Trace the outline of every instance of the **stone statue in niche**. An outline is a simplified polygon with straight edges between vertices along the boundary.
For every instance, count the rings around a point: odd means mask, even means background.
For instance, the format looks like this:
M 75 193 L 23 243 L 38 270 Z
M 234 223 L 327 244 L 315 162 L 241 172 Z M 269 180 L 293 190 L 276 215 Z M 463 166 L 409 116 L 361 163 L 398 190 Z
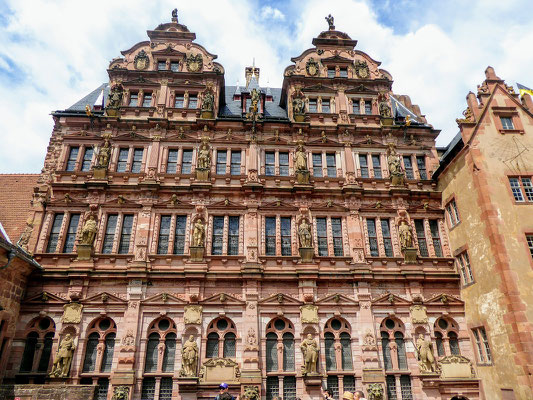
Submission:
M 399 154 L 396 151 L 396 147 L 394 143 L 389 143 L 387 151 L 387 161 L 392 184 L 396 186 L 404 184 L 404 172 L 401 163 Z
M 307 219 L 303 218 L 298 228 L 298 234 L 300 243 L 300 247 L 305 248 L 311 248 L 312 246 L 311 233 L 310 227 L 311 228 L 307 221 Z
M 111 89 L 108 98 L 107 108 L 117 109 L 118 108 L 122 105 L 123 91 L 123 87 L 119 84 L 115 84 Z
M 72 360 L 73 354 L 76 347 L 74 339 L 70 334 L 66 334 L 64 338 L 61 342 L 59 347 L 55 358 L 50 376 L 59 378 L 63 378 L 68 377 Z
M 190 335 L 187 341 L 183 344 L 182 355 L 182 368 L 180 371 L 180 376 L 192 377 L 196 375 L 198 359 L 198 347 L 195 340 L 193 335 Z
M 379 106 L 379 110 L 381 117 L 387 118 L 391 118 L 392 116 L 390 107 L 387 102 L 381 102 Z
M 84 224 L 82 231 L 82 235 L 80 243 L 86 245 L 92 246 L 94 242 L 97 232 L 97 222 L 95 216 L 92 214 L 90 214 Z
M 398 228 L 400 239 L 401 248 L 403 249 L 408 248 L 412 248 L 413 246 L 413 238 L 412 229 L 410 225 L 408 224 L 406 220 L 402 220 Z
M 302 374 L 306 375 L 309 374 L 317 374 L 318 347 L 318 345 L 316 341 L 311 334 L 308 334 L 305 340 L 301 343 L 301 348 L 304 358 L 304 364 L 302 367 Z
M 197 164 L 199 169 L 209 169 L 211 164 L 211 157 L 210 150 L 207 137 L 204 137 L 200 146 L 198 157 L 198 164 Z
M 192 245 L 195 247 L 202 247 L 204 246 L 205 234 L 205 226 L 203 221 L 200 217 L 195 222 L 193 229 L 193 236 Z
M 214 95 L 211 89 L 207 89 L 204 93 L 201 110 L 202 110 L 202 118 L 212 118 L 213 116 L 215 100 Z
M 307 162 L 307 156 L 302 143 L 301 140 L 298 144 L 297 149 L 294 156 L 294 160 L 295 170 L 298 171 L 308 171 Z
M 433 353 L 432 344 L 429 340 L 425 340 L 423 334 L 419 334 L 416 344 L 417 355 L 418 363 L 422 373 L 433 373 L 436 371 L 435 366 L 435 359 Z

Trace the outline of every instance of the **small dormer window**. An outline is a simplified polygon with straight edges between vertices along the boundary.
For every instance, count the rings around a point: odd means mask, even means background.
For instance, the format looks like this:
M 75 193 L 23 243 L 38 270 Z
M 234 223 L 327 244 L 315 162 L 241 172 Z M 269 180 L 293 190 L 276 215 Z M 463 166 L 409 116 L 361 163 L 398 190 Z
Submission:
M 327 70 L 327 77 L 330 78 L 334 78 L 336 74 L 335 68 L 333 67 L 328 67 Z
M 130 99 L 129 106 L 132 107 L 137 107 L 138 105 L 138 93 L 131 93 L 130 95 Z
M 176 62 L 171 62 L 170 64 L 170 68 L 172 72 L 179 72 L 179 62 L 175 61 Z
M 164 61 L 158 61 L 157 66 L 158 71 L 162 71 L 166 70 L 166 62 Z
M 309 99 L 309 112 L 312 113 L 316 113 L 317 111 L 317 99 Z
M 145 93 L 143 97 L 143 102 L 142 106 L 145 107 L 151 107 L 152 99 L 152 94 L 150 93 Z
M 189 98 L 188 108 L 191 109 L 196 109 L 197 107 L 197 96 L 195 93 L 194 95 L 190 95 Z
M 340 71 L 340 77 L 343 78 L 347 78 L 348 76 L 348 72 L 347 68 L 341 68 Z

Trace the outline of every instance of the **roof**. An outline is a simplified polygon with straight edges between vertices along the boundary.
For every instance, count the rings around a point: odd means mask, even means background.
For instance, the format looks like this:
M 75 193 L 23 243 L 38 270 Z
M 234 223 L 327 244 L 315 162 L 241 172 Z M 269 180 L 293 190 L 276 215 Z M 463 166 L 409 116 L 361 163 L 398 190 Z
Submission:
M 234 100 L 234 95 L 238 95 L 246 89 L 240 88 L 237 86 L 225 86 L 225 104 L 221 109 L 219 113 L 219 117 L 224 118 L 242 118 L 241 105 L 241 100 Z M 279 106 L 282 89 L 280 88 L 269 88 L 260 90 L 265 91 L 273 97 L 273 101 L 269 101 L 265 103 L 265 119 L 288 119 L 287 112 L 286 110 Z M 249 85 L 248 89 L 250 89 Z
M 458 152 L 464 147 L 464 143 L 460 132 L 458 132 L 448 145 L 446 149 L 441 157 L 439 166 L 433 174 L 432 177 L 434 180 L 438 179 L 440 174 L 453 159 Z
M 409 115 L 411 120 L 416 122 L 420 122 L 418 119 L 417 115 L 415 114 L 404 105 L 397 99 L 394 96 L 390 95 L 393 112 L 394 117 L 401 117 L 405 118 L 408 114 Z
M 4 189 L 0 191 L 0 220 L 4 227 L 7 234 L 12 242 L 16 242 L 25 228 L 27 218 L 29 217 L 31 208 L 31 202 L 33 194 L 33 188 L 37 185 L 37 181 L 40 175 L 38 174 L 0 174 L 0 188 Z
M 102 106 L 101 100 L 102 88 L 104 91 L 104 106 L 108 96 L 110 89 L 108 83 L 103 83 L 97 88 L 71 106 L 66 109 L 66 111 L 85 111 L 86 105 L 88 105 L 93 109 L 95 105 Z

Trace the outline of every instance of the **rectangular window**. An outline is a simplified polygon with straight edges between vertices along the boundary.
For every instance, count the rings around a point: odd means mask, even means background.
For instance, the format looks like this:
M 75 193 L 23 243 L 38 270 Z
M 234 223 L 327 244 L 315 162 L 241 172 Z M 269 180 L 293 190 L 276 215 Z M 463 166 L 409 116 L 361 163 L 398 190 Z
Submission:
M 423 257 L 427 257 L 429 256 L 426 239 L 424 225 L 424 221 L 419 219 L 420 220 L 415 220 L 415 227 L 420 255 Z
M 227 254 L 229 255 L 235 255 L 239 254 L 239 226 L 240 216 L 229 216 L 229 228 L 228 235 Z
M 485 353 L 487 360 L 490 363 L 492 363 L 492 359 L 490 347 L 487 335 L 484 327 L 480 327 L 482 328 L 478 328 L 479 332 L 480 332 L 482 341 L 483 341 Z
M 400 378 L 400 383 L 402 400 L 413 400 L 411 385 L 411 379 L 409 375 L 401 375 Z
M 91 164 L 94 151 L 93 152 L 93 148 L 86 148 L 84 154 L 82 164 L 81 171 L 86 172 L 90 171 Z
M 226 150 L 219 150 L 217 151 L 216 170 L 216 174 L 221 175 L 225 175 L 226 173 L 226 168 L 227 154 Z
M 161 215 L 160 225 L 158 243 L 157 250 L 157 254 L 168 254 L 169 239 L 170 235 L 171 215 Z
M 368 166 L 367 155 L 365 154 L 359 154 L 359 162 L 361 174 L 362 179 L 363 178 L 369 178 L 369 171 Z
M 279 155 L 279 172 L 280 176 L 288 176 L 289 174 L 289 153 L 287 152 L 280 152 Z
M 48 253 L 55 253 L 59 239 L 61 228 L 63 221 L 64 215 L 63 213 L 59 213 L 54 215 L 52 226 L 50 233 L 46 251 Z
M 359 114 L 361 113 L 360 104 L 360 100 L 358 99 L 353 99 L 352 102 L 352 110 L 353 114 Z
M 425 156 L 416 156 L 417 165 L 419 173 L 420 179 L 425 180 L 429 179 L 428 178 L 426 169 Z
M 166 171 L 167 174 L 175 174 L 177 170 L 178 149 L 170 149 L 168 152 Z
M 286 400 L 296 400 L 296 377 L 294 376 L 285 376 L 283 379 L 283 399 Z
M 313 169 L 313 173 L 314 177 L 321 177 L 323 176 L 322 163 L 322 154 L 320 153 L 313 153 L 312 156 Z
M 212 246 L 212 255 L 221 255 L 223 248 L 223 238 L 224 220 L 224 216 L 214 216 L 213 219 L 213 223 Z
M 384 245 L 385 253 L 386 257 L 393 257 L 393 250 L 391 236 L 390 225 L 389 220 L 385 219 L 381 219 L 381 226 Z
M 356 388 L 355 377 L 352 375 L 344 375 L 343 378 L 343 391 L 355 392 Z M 351 353 L 350 356 L 351 358 Z
M 432 237 L 435 254 L 436 257 L 443 257 L 443 256 L 440 237 L 439 232 L 438 221 L 436 220 L 429 220 L 430 229 Z
M 172 72 L 179 72 L 179 62 L 171 62 L 170 64 L 170 68 Z
M 196 109 L 197 107 L 197 103 L 198 103 L 197 99 L 197 95 L 195 94 L 189 96 L 188 107 L 190 109 Z
M 265 255 L 276 255 L 276 217 L 265 217 Z
M 184 253 L 186 230 L 187 216 L 183 215 L 176 216 L 176 221 L 174 241 L 173 254 L 179 255 L 183 255 Z
M 266 152 L 265 155 L 265 175 L 270 176 L 274 176 L 275 174 L 275 152 Z
M 73 171 L 75 170 L 76 162 L 78 155 L 79 151 L 79 147 L 75 146 L 77 147 L 70 147 L 69 155 L 68 158 L 66 166 L 66 171 Z
M 157 66 L 157 68 L 159 71 L 166 70 L 166 62 L 164 61 L 158 61 Z
M 133 215 L 124 215 L 123 218 L 122 225 L 121 234 L 118 252 L 120 254 L 128 254 L 129 252 L 130 243 L 132 231 L 133 221 Z
M 119 148 L 119 153 L 117 167 L 117 172 L 125 172 L 126 170 L 128 159 L 129 153 L 129 149 L 127 148 Z
M 413 165 L 412 164 L 411 156 L 403 156 L 404 166 L 406 177 L 408 179 L 414 179 Z
M 522 180 L 522 184 L 524 188 L 524 191 L 526 195 L 528 201 L 533 202 L 533 187 L 532 183 L 531 178 L 527 177 L 522 177 L 521 180 Z
M 266 400 L 272 400 L 276 397 L 279 397 L 279 381 L 277 376 L 268 376 L 266 382 Z
M 107 397 L 109 385 L 109 380 L 106 378 L 99 378 L 97 382 L 97 388 L 96 393 L 95 400 L 107 400 Z
M 511 117 L 500 117 L 501 122 L 502 124 L 502 128 L 505 130 L 513 130 L 514 128 L 513 122 Z
M 369 115 L 372 114 L 372 102 L 369 100 L 365 100 L 364 105 L 365 103 L 365 114 Z
M 176 108 L 184 108 L 184 95 L 182 94 L 177 94 L 175 95 L 174 106 Z
M 370 255 L 373 257 L 378 257 L 379 255 L 379 251 L 377 237 L 376 227 L 376 223 L 374 219 L 367 219 L 367 225 L 368 235 L 370 250 Z
M 381 164 L 380 155 L 378 155 L 374 154 L 373 156 L 372 154 L 372 161 L 374 176 L 377 179 L 381 179 L 382 177 Z
M 329 113 L 331 112 L 330 107 L 330 100 L 322 100 L 322 113 Z
M 155 378 L 144 378 L 142 382 L 141 395 L 141 400 L 154 400 L 155 396 L 155 389 L 156 383 Z
M 344 256 L 343 249 L 342 226 L 341 218 L 331 218 L 331 222 L 333 239 L 334 252 L 334 256 L 338 256 L 340 257 Z
M 472 272 L 468 255 L 466 251 L 457 256 L 456 258 L 459 271 L 461 276 L 463 280 L 463 284 L 466 284 L 473 283 L 474 280 Z
M 347 68 L 341 68 L 340 71 L 340 77 L 343 78 L 347 78 L 348 76 L 348 72 Z
M 117 214 L 108 215 L 106 228 L 103 242 L 102 253 L 105 254 L 111 254 L 113 247 L 114 240 L 118 216 Z
M 76 237 L 80 216 L 80 214 L 71 214 L 69 223 L 64 244 L 63 253 L 72 253 L 74 249 L 74 245 Z
M 288 256 L 292 255 L 291 234 L 291 217 L 280 217 L 281 229 L 281 248 L 282 256 Z
M 336 177 L 337 175 L 336 164 L 336 160 L 335 153 L 327 153 L 326 155 L 326 159 L 327 173 L 328 177 Z
M 309 99 L 309 103 L 308 104 L 309 108 L 309 112 L 312 113 L 316 113 L 317 111 L 317 99 Z
M 395 376 L 393 375 L 387 375 L 386 378 L 387 395 L 387 399 L 392 400 L 397 400 L 396 381 Z
M 162 377 L 160 383 L 159 400 L 170 400 L 172 399 L 173 387 L 173 381 L 171 377 Z
M 526 235 L 526 239 L 530 252 L 532 259 L 533 257 L 533 235 Z
M 327 230 L 327 222 L 326 218 L 316 218 L 317 241 L 318 253 L 319 256 L 328 256 Z
M 130 95 L 130 99 L 129 106 L 132 107 L 137 107 L 138 105 L 138 93 L 131 93 Z
M 333 393 L 333 398 L 335 399 L 339 399 L 339 383 L 338 376 L 334 375 L 328 375 L 326 380 L 327 386 Z
M 145 93 L 143 96 L 143 102 L 142 107 L 151 107 L 152 99 L 152 94 L 150 93 Z
M 334 78 L 335 76 L 335 68 L 328 68 L 327 71 L 327 77 L 330 78 Z
M 181 168 L 181 174 L 191 174 L 192 162 L 193 150 L 188 149 L 184 150 L 183 149 Z
M 230 171 L 231 175 L 241 175 L 241 151 L 239 150 L 237 151 L 231 151 L 231 162 Z
M 456 199 L 452 199 L 446 206 L 445 208 L 448 216 L 448 220 L 451 228 L 456 225 L 460 222 L 457 206 L 455 200 Z
M 140 173 L 142 164 L 144 149 L 140 148 L 135 148 L 134 150 L 131 171 L 133 173 Z

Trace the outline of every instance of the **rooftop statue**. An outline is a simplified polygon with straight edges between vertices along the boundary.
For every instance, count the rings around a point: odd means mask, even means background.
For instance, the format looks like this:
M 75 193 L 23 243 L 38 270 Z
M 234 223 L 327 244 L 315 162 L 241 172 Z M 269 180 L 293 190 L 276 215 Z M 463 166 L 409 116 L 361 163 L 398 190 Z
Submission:
M 328 23 L 330 31 L 335 29 L 334 22 L 334 17 L 330 14 L 326 17 L 325 18 Z

